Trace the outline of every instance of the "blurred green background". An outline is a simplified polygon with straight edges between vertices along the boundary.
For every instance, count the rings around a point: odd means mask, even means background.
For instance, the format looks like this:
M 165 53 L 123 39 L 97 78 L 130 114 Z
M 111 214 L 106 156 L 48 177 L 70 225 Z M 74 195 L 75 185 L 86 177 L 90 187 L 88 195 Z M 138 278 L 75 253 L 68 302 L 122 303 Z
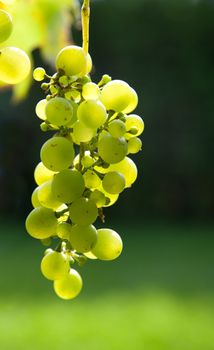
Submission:
M 214 350 L 214 257 L 213 253 L 214 237 L 213 233 L 214 191 L 213 135 L 214 121 L 213 85 L 214 75 L 214 1 L 166 0 L 98 0 L 91 3 L 91 34 L 90 50 L 94 64 L 93 80 L 97 81 L 105 72 L 117 79 L 125 79 L 138 93 L 140 102 L 136 112 L 144 118 L 146 127 L 142 138 L 144 151 L 133 158 L 139 169 L 139 176 L 132 188 L 123 193 L 113 207 L 106 209 L 106 224 L 120 233 L 124 241 L 124 252 L 118 260 L 111 262 L 90 262 L 79 270 L 84 280 L 84 288 L 80 296 L 74 301 L 64 302 L 55 297 L 51 284 L 40 275 L 39 266 L 44 248 L 25 233 L 24 222 L 27 213 L 31 210 L 30 197 L 34 187 L 33 170 L 39 159 L 39 150 L 47 135 L 41 133 L 34 111 L 35 105 L 43 95 L 37 82 L 33 85 L 28 99 L 18 105 L 10 105 L 11 91 L 3 91 L 0 96 L 0 229 L 2 237 L 0 248 L 1 277 L 0 282 L 0 346 L 2 350 L 48 349 L 59 350 L 64 348 L 118 350 Z M 48 71 L 53 72 L 41 59 L 40 53 L 37 49 L 34 54 L 37 65 L 45 65 Z M 81 33 L 74 29 L 73 36 L 76 43 L 81 45 Z

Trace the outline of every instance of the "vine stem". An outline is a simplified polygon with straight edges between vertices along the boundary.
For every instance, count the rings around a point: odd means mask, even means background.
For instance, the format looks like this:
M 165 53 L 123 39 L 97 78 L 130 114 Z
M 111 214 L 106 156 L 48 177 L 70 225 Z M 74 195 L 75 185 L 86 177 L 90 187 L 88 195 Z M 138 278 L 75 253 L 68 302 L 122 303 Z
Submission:
M 84 51 L 86 55 L 88 54 L 89 44 L 89 30 L 90 12 L 90 0 L 84 0 L 81 11 L 82 25 L 82 46 Z

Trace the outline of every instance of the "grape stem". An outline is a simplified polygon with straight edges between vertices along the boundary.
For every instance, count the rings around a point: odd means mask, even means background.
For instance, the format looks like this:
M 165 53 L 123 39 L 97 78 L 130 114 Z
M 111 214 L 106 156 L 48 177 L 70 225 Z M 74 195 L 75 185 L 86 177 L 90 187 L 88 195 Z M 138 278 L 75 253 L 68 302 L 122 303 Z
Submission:
M 89 42 L 89 29 L 90 11 L 90 0 L 84 0 L 81 11 L 82 25 L 82 38 L 83 44 L 82 42 L 83 49 L 86 55 L 88 54 Z

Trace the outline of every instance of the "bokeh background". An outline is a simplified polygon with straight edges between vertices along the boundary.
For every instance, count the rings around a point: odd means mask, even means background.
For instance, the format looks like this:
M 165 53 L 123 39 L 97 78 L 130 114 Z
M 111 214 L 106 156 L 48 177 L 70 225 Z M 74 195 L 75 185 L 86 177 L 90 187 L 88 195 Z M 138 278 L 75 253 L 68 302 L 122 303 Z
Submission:
M 131 189 L 124 192 L 113 207 L 106 209 L 106 226 L 118 230 L 124 241 L 124 254 L 115 262 L 90 262 L 79 270 L 85 282 L 82 294 L 74 301 L 64 302 L 56 298 L 50 283 L 41 276 L 39 266 L 44 248 L 26 234 L 24 226 L 25 217 L 31 209 L 30 196 L 34 187 L 33 170 L 39 160 L 39 149 L 48 136 L 42 133 L 34 111 L 35 105 L 43 96 L 38 83 L 34 83 L 27 99 L 17 105 L 10 105 L 11 91 L 1 91 L 0 98 L 0 228 L 1 233 L 0 256 L 1 275 L 0 282 L 0 341 L 2 350 L 46 349 L 60 350 L 66 346 L 81 350 L 106 350 L 214 350 L 214 234 L 214 164 L 213 159 L 214 97 L 214 0 L 198 0 L 102 0 L 91 2 L 90 50 L 94 65 L 93 79 L 97 81 L 105 73 L 128 82 L 139 94 L 139 105 L 136 111 L 145 120 L 145 131 L 142 136 L 143 150 L 139 155 L 133 156 L 139 170 L 138 179 Z M 34 50 L 34 58 L 37 65 L 44 65 L 51 74 L 52 68 L 42 61 L 39 50 Z M 81 33 L 75 28 L 73 34 L 75 43 L 81 45 Z

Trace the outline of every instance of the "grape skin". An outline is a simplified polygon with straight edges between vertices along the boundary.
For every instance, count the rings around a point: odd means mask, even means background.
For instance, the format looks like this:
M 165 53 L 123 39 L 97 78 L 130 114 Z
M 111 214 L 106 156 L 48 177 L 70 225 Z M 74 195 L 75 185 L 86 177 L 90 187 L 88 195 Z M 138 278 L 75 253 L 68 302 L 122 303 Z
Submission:
M 58 252 L 52 251 L 44 256 L 41 262 L 41 271 L 44 276 L 45 277 L 50 280 L 56 280 L 61 279 L 68 273 L 69 269 L 69 264 L 66 258 L 63 254 Z
M 102 159 L 106 162 L 110 164 L 118 163 L 119 162 L 123 159 L 124 159 L 127 153 L 128 146 L 126 140 L 123 138 L 115 138 L 110 135 L 111 134 L 106 134 L 99 140 L 98 145 L 98 152 Z
M 75 223 L 81 225 L 89 225 L 93 223 L 96 219 L 98 215 L 98 211 L 96 206 L 94 202 L 90 199 L 89 199 L 82 197 L 73 202 L 70 207 L 69 211 L 71 220 Z
M 69 239 L 72 246 L 77 252 L 83 253 L 88 252 L 93 248 L 96 243 L 97 239 L 97 232 L 96 228 L 92 225 L 79 225 L 75 224 L 77 225 L 72 226 L 70 234 L 70 239 Z
M 69 45 L 71 46 L 64 47 L 58 54 L 56 58 L 56 67 L 58 70 L 62 69 L 67 76 L 80 75 L 86 71 L 87 71 L 87 58 L 82 48 L 74 45 Z
M 12 32 L 13 26 L 12 22 L 12 18 L 9 13 L 1 9 L 0 10 L 0 43 L 1 43 L 7 40 L 10 36 Z
M 42 207 L 38 207 L 31 211 L 26 220 L 26 229 L 29 234 L 33 237 L 37 239 L 45 239 L 50 237 L 55 234 L 57 224 L 57 220 L 55 216 L 54 211 L 50 209 Z
M 61 298 L 67 300 L 69 300 L 75 298 L 80 292 L 82 288 L 82 279 L 80 275 L 76 270 L 72 269 L 70 269 L 69 273 L 65 275 L 65 277 L 59 280 L 55 280 L 54 283 L 54 290 L 57 295 Z
M 103 260 L 113 260 L 117 258 L 121 253 L 123 248 L 123 244 L 121 238 L 118 233 L 113 230 L 105 228 L 101 229 L 98 229 L 97 232 L 98 235 L 97 242 L 94 247 L 91 251 L 98 259 Z

